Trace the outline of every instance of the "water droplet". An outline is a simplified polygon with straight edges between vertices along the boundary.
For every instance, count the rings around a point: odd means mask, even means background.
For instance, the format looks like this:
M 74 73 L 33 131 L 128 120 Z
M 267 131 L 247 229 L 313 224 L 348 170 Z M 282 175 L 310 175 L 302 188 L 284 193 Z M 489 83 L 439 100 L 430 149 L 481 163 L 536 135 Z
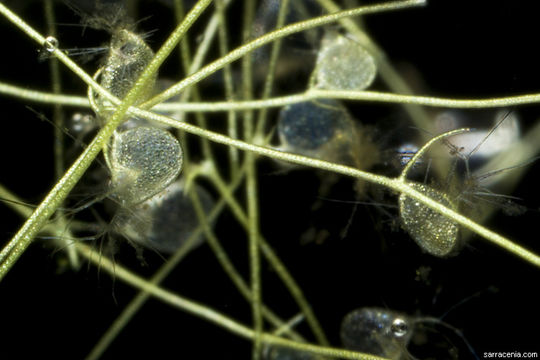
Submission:
M 314 102 L 303 102 L 287 106 L 281 110 L 278 125 L 278 131 L 281 142 L 286 151 L 331 161 L 342 161 L 347 154 L 351 152 L 353 145 L 358 138 L 354 122 L 345 109 L 339 102 L 332 100 L 321 100 Z
M 163 190 L 177 177 L 181 170 L 183 158 L 181 146 L 177 140 L 168 132 L 162 129 L 149 127 L 139 127 L 118 133 L 113 136 L 109 157 L 110 161 L 112 197 L 117 199 L 124 206 L 139 203 L 155 195 Z
M 377 69 L 372 55 L 356 42 L 341 35 L 337 35 L 333 33 L 328 33 L 323 39 L 320 51 L 318 57 L 314 75 L 316 82 L 318 88 L 333 90 L 363 90 L 369 87 L 375 78 Z
M 50 53 L 51 53 L 58 48 L 59 43 L 57 39 L 55 37 L 49 36 L 47 37 L 46 37 L 44 42 L 43 45 L 46 51 Z
M 160 193 L 132 208 L 126 210 L 118 216 L 119 220 L 116 225 L 116 232 L 139 244 L 162 253 L 171 254 L 184 245 L 200 224 L 190 197 L 186 194 L 183 182 L 175 181 Z M 209 214 L 215 204 L 208 191 L 195 184 L 193 190 L 197 191 L 204 213 Z M 203 242 L 202 232 L 194 245 L 198 245 Z
M 458 224 L 414 199 L 409 197 L 404 194 L 400 194 L 399 201 L 400 215 L 404 228 L 422 249 L 432 255 L 440 257 L 448 256 L 457 251 L 459 247 L 458 236 L 459 229 Z M 411 187 L 441 204 L 452 209 L 456 209 L 447 196 L 447 195 L 426 185 L 418 183 L 409 183 Z
M 406 347 L 412 337 L 412 332 L 409 327 L 410 320 L 407 316 L 400 313 L 385 309 L 378 308 L 364 307 L 353 311 L 346 315 L 342 322 L 340 335 L 344 346 L 348 349 L 367 353 L 392 359 L 399 359 L 401 355 L 407 353 Z M 394 329 L 395 325 L 399 327 Z
M 396 318 L 392 323 L 391 328 L 392 332 L 396 338 L 402 337 L 408 334 L 409 328 L 408 324 L 406 320 L 402 318 Z
M 155 55 L 152 50 L 139 35 L 127 30 L 123 29 L 114 33 L 111 41 L 109 53 L 102 69 L 101 78 L 101 85 L 115 96 L 121 99 L 126 95 Z M 136 102 L 136 104 L 143 102 L 152 96 L 157 75 L 153 79 L 149 84 Z

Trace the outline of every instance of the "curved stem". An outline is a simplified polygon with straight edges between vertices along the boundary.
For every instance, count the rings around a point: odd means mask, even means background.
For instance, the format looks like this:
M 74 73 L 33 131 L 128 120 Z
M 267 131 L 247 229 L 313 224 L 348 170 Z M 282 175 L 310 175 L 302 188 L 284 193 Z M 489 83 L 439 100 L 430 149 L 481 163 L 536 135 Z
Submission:
M 65 168 L 64 159 L 64 116 L 61 104 L 57 103 L 53 105 L 54 140 L 54 164 L 55 181 L 59 180 L 62 176 Z M 60 95 L 62 91 L 59 61 L 55 58 L 50 58 L 49 63 L 50 77 L 52 85 L 52 90 L 55 95 Z M 57 38 L 55 14 L 54 13 L 54 6 L 52 0 L 44 0 L 44 11 L 47 24 L 47 30 L 50 36 Z M 77 253 L 72 245 L 66 240 L 63 245 L 66 250 L 70 263 L 73 269 L 78 269 L 80 265 Z M 60 211 L 57 215 L 57 220 L 63 229 L 67 226 L 63 212 Z
M 278 107 L 313 100 L 331 98 L 335 99 L 359 101 L 389 103 L 407 103 L 433 107 L 470 109 L 483 108 L 493 108 L 515 106 L 540 103 L 540 93 L 536 94 L 517 95 L 507 97 L 479 99 L 456 99 L 414 95 L 408 95 L 370 91 L 348 91 L 311 89 L 304 93 L 271 98 L 263 100 L 203 102 L 178 103 L 170 102 L 154 105 L 151 110 L 162 111 L 207 112 L 240 111 Z M 89 109 L 90 105 L 87 97 L 64 95 L 58 95 L 51 93 L 32 90 L 0 82 L 0 94 L 17 97 L 21 99 L 50 104 L 59 104 L 66 106 L 85 107 Z M 92 80 L 89 85 L 102 96 L 107 92 Z M 119 101 L 109 94 L 108 99 L 115 103 Z
M 283 152 L 266 147 L 260 146 L 229 138 L 223 135 L 196 127 L 192 125 L 175 121 L 166 117 L 137 109 L 131 112 L 139 116 L 180 128 L 190 133 L 200 136 L 204 136 L 213 141 L 230 146 L 234 146 L 242 150 L 248 151 L 279 160 L 333 172 L 357 178 L 389 188 L 398 192 L 402 192 L 458 223 L 470 229 L 484 238 L 509 251 L 536 266 L 540 267 L 540 257 L 528 250 L 463 216 L 455 211 L 437 203 L 432 199 L 411 188 L 404 181 L 370 173 L 354 168 L 300 155 Z
M 327 338 L 309 303 L 305 297 L 300 287 L 296 282 L 285 266 L 262 235 L 260 238 L 259 245 L 263 254 L 274 269 L 283 282 L 293 298 L 297 303 L 318 342 L 323 345 L 329 345 Z M 234 197 L 231 191 L 218 175 L 210 173 L 209 178 L 220 192 L 238 221 L 247 229 L 249 228 L 249 220 L 244 211 L 238 202 Z
M 405 181 L 406 177 L 409 172 L 420 158 L 432 145 L 440 140 L 450 136 L 457 135 L 471 130 L 467 128 L 463 129 L 459 129 L 444 133 L 435 137 L 434 137 L 421 147 L 407 163 L 400 175 L 399 178 L 400 181 Z
M 79 254 L 112 275 L 141 290 L 140 294 L 132 301 L 97 345 L 100 349 L 94 349 L 87 359 L 92 359 L 97 357 L 105 350 L 107 345 L 114 338 L 117 328 L 121 328 L 137 310 L 147 300 L 149 296 L 153 296 L 176 307 L 212 322 L 240 336 L 253 338 L 254 332 L 250 329 L 218 313 L 211 309 L 173 294 L 162 289 L 157 285 L 184 255 L 185 250 L 179 250 L 168 263 L 159 270 L 150 281 L 142 279 L 121 266 L 114 264 L 105 256 L 95 254 L 91 248 L 78 241 L 75 246 Z M 382 358 L 350 351 L 295 342 L 279 337 L 267 334 L 262 334 L 262 340 L 267 343 L 279 345 L 323 355 L 334 356 L 349 359 L 374 360 L 386 360 Z M 29 208 L 19 205 L 20 201 L 6 189 L 0 185 L 0 196 L 18 201 L 9 205 L 23 216 L 28 216 L 32 212 Z M 213 213 L 219 212 L 223 205 L 223 201 L 214 207 Z M 54 228 L 50 228 L 51 233 L 55 233 Z M 201 228 L 195 231 L 200 232 Z
M 190 86 L 209 76 L 222 68 L 226 65 L 263 46 L 277 39 L 302 31 L 328 24 L 336 22 L 343 18 L 386 11 L 396 10 L 416 6 L 425 5 L 425 0 L 405 0 L 403 1 L 393 1 L 377 5 L 365 6 L 350 10 L 343 11 L 292 24 L 258 38 L 232 51 L 227 55 L 217 60 L 206 66 L 196 73 L 181 81 L 167 90 L 147 101 L 140 106 L 143 108 L 150 108 L 174 96 Z
M 253 330 L 226 316 L 208 307 L 163 289 L 130 272 L 122 267 L 116 266 L 106 257 L 97 256 L 88 246 L 77 242 L 76 247 L 80 254 L 102 269 L 119 279 L 136 288 L 142 289 L 155 297 L 168 304 L 220 326 L 226 330 L 239 336 L 249 339 L 253 339 L 255 335 Z M 388 360 L 381 357 L 340 349 L 313 345 L 294 342 L 277 336 L 264 333 L 262 336 L 262 341 L 269 344 L 274 344 L 317 354 L 348 359 L 371 360 Z

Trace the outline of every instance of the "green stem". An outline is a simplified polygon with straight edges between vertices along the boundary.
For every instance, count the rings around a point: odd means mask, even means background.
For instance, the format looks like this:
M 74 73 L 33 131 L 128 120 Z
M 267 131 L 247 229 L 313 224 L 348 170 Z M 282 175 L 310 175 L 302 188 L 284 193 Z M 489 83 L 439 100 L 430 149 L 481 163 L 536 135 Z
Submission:
M 210 221 L 202 208 L 199 197 L 195 190 L 192 190 L 189 195 L 190 196 L 199 221 L 199 224 L 203 231 L 208 243 L 220 264 L 225 272 L 229 277 L 240 293 L 248 302 L 253 303 L 253 296 L 252 292 L 232 263 L 229 257 L 216 236 L 210 225 Z M 271 324 L 277 327 L 283 325 L 284 321 L 281 319 L 273 312 L 261 303 L 261 317 L 264 316 L 268 319 Z M 303 341 L 302 337 L 294 332 L 290 332 L 291 336 L 298 341 Z M 227 187 L 227 191 L 233 191 L 231 190 L 237 186 Z M 238 178 L 235 185 L 239 184 Z
M 268 99 L 272 93 L 275 76 L 276 67 L 281 47 L 281 39 L 278 39 L 273 43 L 268 64 L 268 68 L 265 80 L 261 99 L 264 100 Z M 289 6 L 289 0 L 281 0 L 279 7 L 279 11 L 276 24 L 276 29 L 282 27 L 285 22 L 286 17 Z M 262 108 L 259 112 L 257 123 L 257 127 L 255 133 L 259 136 L 264 136 L 264 132 L 266 127 L 267 117 L 267 112 L 266 108 Z
M 163 289 L 130 272 L 124 268 L 115 265 L 106 257 L 97 256 L 87 245 L 78 242 L 76 246 L 79 253 L 93 263 L 113 276 L 136 288 L 142 289 L 163 302 L 208 321 L 217 325 L 232 333 L 244 338 L 250 339 L 254 339 L 255 333 L 253 330 L 226 316 L 208 307 Z M 349 359 L 370 360 L 389 360 L 384 358 L 352 351 L 295 342 L 273 335 L 264 333 L 262 336 L 262 341 L 269 344 L 274 344 L 312 353 L 339 358 Z
M 401 172 L 399 179 L 401 181 L 405 181 L 408 174 L 410 170 L 414 167 L 417 162 L 432 145 L 442 139 L 451 136 L 457 135 L 471 130 L 467 128 L 463 129 L 459 129 L 447 132 L 432 138 L 418 150 L 405 166 Z
M 327 338 L 309 303 L 306 299 L 300 287 L 296 282 L 285 266 L 280 260 L 272 248 L 261 235 L 258 242 L 263 254 L 281 279 L 304 315 L 308 323 L 318 342 L 323 345 L 329 345 Z M 232 192 L 220 177 L 214 173 L 210 172 L 209 178 L 220 192 L 231 209 L 237 220 L 245 229 L 249 229 L 249 220 L 238 201 L 234 197 Z
M 377 67 L 382 79 L 394 93 L 413 94 L 410 88 L 397 71 L 393 67 L 384 51 L 351 19 L 342 19 L 339 23 L 353 35 L 355 39 L 373 55 L 376 61 Z M 411 106 L 412 104 L 405 103 L 405 109 L 411 118 L 415 126 L 424 129 L 430 129 L 431 123 L 430 118 L 423 109 L 416 106 Z M 342 9 L 331 0 L 316 0 L 329 12 L 335 12 Z
M 389 188 L 398 192 L 402 192 L 458 223 L 472 230 L 486 239 L 502 247 L 534 265 L 540 267 L 540 257 L 528 250 L 497 234 L 452 210 L 436 202 L 415 190 L 399 179 L 394 179 L 374 174 L 354 168 L 300 155 L 283 152 L 265 147 L 247 143 L 184 123 L 178 122 L 160 115 L 137 109 L 133 109 L 132 113 L 142 117 L 167 124 L 197 135 L 207 137 L 212 141 L 235 147 L 279 160 L 333 172 L 357 178 Z
M 191 49 L 189 45 L 189 38 L 187 34 L 180 43 L 179 51 L 183 70 L 186 76 L 190 74 L 191 60 Z M 187 102 L 191 94 L 195 101 L 200 101 L 201 97 L 196 85 L 191 89 L 182 95 L 182 102 Z M 181 21 L 185 14 L 182 2 L 181 0 L 174 0 L 175 15 L 177 22 Z M 200 139 L 202 147 L 203 156 L 207 159 L 213 159 L 213 155 L 210 146 L 210 144 L 207 139 Z M 198 127 L 207 128 L 205 114 L 202 112 L 196 112 L 195 115 Z
M 250 280 L 253 329 L 255 333 L 253 345 L 252 356 L 252 360 L 260 360 L 262 353 L 262 334 L 263 330 L 262 307 L 262 291 L 261 276 L 260 253 L 258 244 L 260 235 L 259 226 L 259 218 L 256 163 L 256 156 L 252 153 L 246 153 L 245 159 L 246 171 L 246 182 L 245 187 L 246 193 L 249 224 L 248 234 L 249 240 L 249 246 Z M 252 62 L 251 53 L 247 53 L 242 58 L 242 91 L 244 100 L 251 100 L 253 97 L 253 85 Z M 245 1 L 244 5 L 242 39 L 243 43 L 248 42 L 251 37 L 251 33 L 255 11 L 255 1 Z M 254 134 L 253 112 L 248 110 L 243 113 L 244 137 L 245 141 L 252 142 Z
M 228 53 L 228 36 L 225 12 L 225 5 L 223 0 L 219 0 L 215 2 L 216 10 L 219 20 L 219 27 L 218 31 L 219 39 L 219 49 L 221 58 Z M 225 97 L 228 102 L 235 102 L 234 89 L 234 83 L 230 64 L 226 64 L 223 69 L 223 73 L 225 90 Z M 234 138 L 238 138 L 238 126 L 236 114 L 234 111 L 229 111 L 227 118 L 227 129 L 229 137 Z M 229 146 L 230 169 L 231 175 L 238 171 L 239 163 L 239 154 L 238 149 Z
M 204 102 L 198 103 L 169 102 L 155 105 L 151 110 L 161 111 L 206 112 L 241 111 L 284 106 L 302 102 L 328 98 L 357 101 L 389 103 L 393 104 L 408 103 L 432 107 L 470 109 L 509 107 L 540 103 L 540 93 L 496 98 L 476 99 L 456 99 L 414 95 L 408 95 L 371 91 L 347 91 L 311 89 L 304 93 L 270 98 L 265 100 Z M 89 108 L 90 104 L 87 97 L 64 95 L 58 95 L 51 93 L 33 90 L 3 83 L 0 83 L 0 94 L 16 97 L 20 99 L 42 103 Z M 102 95 L 107 93 L 98 84 L 92 81 L 90 85 Z M 109 94 L 108 99 L 114 102 L 114 98 Z
M 336 22 L 344 18 L 361 15 L 395 10 L 417 6 L 425 5 L 425 0 L 405 0 L 403 1 L 392 1 L 377 5 L 366 6 L 355 9 L 343 11 L 292 24 L 262 36 L 232 51 L 227 55 L 209 64 L 196 73 L 188 77 L 165 91 L 142 104 L 141 108 L 147 109 L 172 97 L 224 67 L 226 65 L 242 57 L 258 48 L 278 39 L 295 33 Z
M 64 158 L 64 117 L 61 103 L 56 103 L 53 107 L 54 139 L 53 151 L 54 153 L 54 172 L 56 181 L 61 178 L 65 169 Z M 62 90 L 59 63 L 58 59 L 52 57 L 49 61 L 49 67 L 52 86 L 52 90 L 55 95 L 61 94 Z M 52 0 L 44 0 L 44 11 L 47 24 L 47 30 L 50 36 L 56 38 L 57 36 L 55 15 Z M 80 264 L 76 250 L 69 241 L 65 240 L 63 246 L 66 250 L 70 263 L 73 269 L 78 269 Z M 66 228 L 67 224 L 63 212 L 58 212 L 57 220 L 61 228 Z

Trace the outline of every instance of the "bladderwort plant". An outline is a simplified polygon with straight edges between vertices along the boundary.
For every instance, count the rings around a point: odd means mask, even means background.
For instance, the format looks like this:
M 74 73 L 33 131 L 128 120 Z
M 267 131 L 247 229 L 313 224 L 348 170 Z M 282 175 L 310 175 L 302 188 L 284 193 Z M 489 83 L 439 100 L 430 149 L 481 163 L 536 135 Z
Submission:
M 191 358 L 259 358 L 280 352 L 268 350 L 277 347 L 315 358 L 381 359 L 380 355 L 356 352 L 340 342 L 340 322 L 350 311 L 365 306 L 434 318 L 479 289 L 496 285 L 500 295 L 485 295 L 455 309 L 444 321 L 460 329 L 476 351 L 538 351 L 524 325 L 539 315 L 532 289 L 540 260 L 534 234 L 537 204 L 533 174 L 522 167 L 503 172 L 497 192 L 523 197 L 530 211 L 521 217 L 490 220 L 464 216 L 443 185 L 453 160 L 442 140 L 473 129 L 460 129 L 433 136 L 433 117 L 440 108 L 508 108 L 523 114 L 523 136 L 514 145 L 479 166 L 478 174 L 523 163 L 537 156 L 540 136 L 533 105 L 540 101 L 531 84 L 515 89 L 504 80 L 522 76 L 512 57 L 525 61 L 512 42 L 492 53 L 494 60 L 505 59 L 514 73 L 487 66 L 470 54 L 478 44 L 489 45 L 490 40 L 470 32 L 471 45 L 453 43 L 454 36 L 426 36 L 441 20 L 434 4 L 420 0 L 391 1 L 361 6 L 355 1 L 312 0 L 300 1 L 120 1 L 135 25 L 110 32 L 75 26 L 80 20 L 66 4 L 50 0 L 29 3 L 27 9 L 9 1 L 0 3 L 6 38 L 13 36 L 11 51 L 3 67 L 0 91 L 5 97 L 5 137 L 18 141 L 3 149 L 5 164 L 0 194 L 8 206 L 27 219 L 19 229 L 6 225 L 0 259 L 2 294 L 3 330 L 2 358 L 25 357 L 30 350 L 15 343 L 36 344 L 43 356 L 91 359 L 145 354 L 157 358 L 180 356 Z M 109 156 L 128 118 L 156 130 L 174 132 L 183 150 L 181 180 L 199 221 L 187 242 L 169 257 L 155 245 L 143 251 L 144 264 L 121 244 L 113 259 L 91 243 L 78 239 L 88 223 L 107 215 L 96 206 L 94 218 L 72 216 L 69 206 L 72 189 L 98 175 L 103 183 L 116 183 L 101 172 L 93 172 L 94 164 L 116 169 Z M 284 149 L 276 134 L 280 109 L 305 102 L 325 106 L 326 98 L 340 103 L 364 131 L 371 131 L 369 152 L 379 146 L 368 169 L 327 155 Z M 156 53 L 122 92 L 107 91 L 128 77 L 115 73 L 103 81 L 106 52 L 97 60 L 85 62 L 70 54 L 70 48 L 102 47 L 110 51 L 111 39 L 122 33 L 142 39 Z M 341 65 L 364 63 L 345 58 L 322 65 L 319 50 L 337 38 L 372 56 L 378 75 L 369 75 L 368 88 L 351 88 L 313 71 L 351 71 L 340 78 L 352 79 L 357 71 Z M 428 338 L 409 349 L 389 358 L 471 358 L 470 350 L 452 341 L 434 347 Z M 315 169 L 341 176 L 325 196 L 345 200 L 359 198 L 370 207 L 322 200 L 323 208 L 314 208 L 320 179 L 312 174 Z M 86 135 L 87 145 L 69 139 L 65 133 L 73 113 L 94 115 L 97 133 Z M 413 140 L 420 148 L 403 167 L 393 167 L 391 150 Z M 492 8 L 475 9 L 453 2 L 444 8 L 458 24 L 468 14 L 482 15 Z M 139 236 L 144 232 L 130 222 L 114 238 Z M 315 129 L 304 136 L 350 140 L 351 133 L 319 134 Z M 209 190 L 215 204 L 209 211 L 197 188 Z M 399 66 L 405 45 L 412 47 L 408 60 L 416 67 Z M 479 88 L 481 67 L 488 67 L 490 85 Z M 415 176 L 413 170 L 430 163 L 429 177 Z M 54 165 L 41 168 L 42 155 L 53 153 Z M 170 79 L 173 85 L 160 92 L 155 80 Z M 298 240 L 308 227 L 314 231 L 308 244 Z M 419 96 L 412 93 L 448 93 L 452 98 Z M 90 1 L 72 1 L 72 7 L 95 8 Z M 268 158 L 299 166 L 284 170 Z M 402 229 L 392 232 L 387 224 L 392 216 Z M 462 83 L 444 86 L 436 84 L 458 77 Z M 3 224 L 17 223 L 12 212 L 7 212 Z M 44 114 L 55 125 L 37 120 L 36 112 Z M 67 160 L 74 148 L 82 149 L 76 159 Z M 361 194 L 355 194 L 358 180 L 366 183 Z M 349 230 L 343 240 L 338 234 L 345 225 Z M 426 29 L 411 24 L 424 18 Z M 207 246 L 194 247 L 203 235 Z M 505 94 L 491 92 L 494 83 Z M 97 276 L 84 263 L 96 265 Z M 459 312 L 477 308 L 460 319 Z M 368 151 L 352 139 L 359 152 Z M 473 116 L 482 117 L 480 110 L 470 110 Z M 40 203 L 34 209 L 24 202 Z

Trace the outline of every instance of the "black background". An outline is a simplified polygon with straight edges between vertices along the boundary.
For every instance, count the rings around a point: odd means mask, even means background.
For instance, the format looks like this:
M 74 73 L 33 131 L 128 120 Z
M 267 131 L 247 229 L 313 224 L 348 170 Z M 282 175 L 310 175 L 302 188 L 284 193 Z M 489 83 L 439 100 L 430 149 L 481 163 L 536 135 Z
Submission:
M 539 296 L 536 290 L 538 269 L 480 239 L 472 239 L 457 257 L 438 259 L 422 253 L 404 232 L 390 230 L 396 212 L 390 208 L 390 216 L 371 206 L 359 206 L 346 236 L 339 236 L 353 213 L 353 204 L 323 200 L 322 209 L 311 213 L 311 205 L 318 200 L 319 175 L 306 169 L 284 172 L 272 161 L 264 160 L 260 162 L 259 181 L 262 231 L 303 289 L 333 344 L 339 346 L 339 325 L 344 314 L 361 306 L 385 307 L 413 315 L 440 316 L 453 305 L 478 292 L 485 291 L 451 312 L 444 320 L 461 330 L 480 356 L 486 351 L 538 351 Z M 537 37 L 538 32 L 537 7 L 526 1 L 430 1 L 427 7 L 365 17 L 366 26 L 398 69 L 415 68 L 424 82 L 421 93 L 454 98 L 479 98 L 538 92 L 540 76 Z M 30 247 L 0 285 L 0 358 L 5 359 L 29 358 L 38 353 L 41 358 L 74 359 L 83 358 L 136 292 L 118 280 L 85 264 L 78 272 L 58 271 L 62 252 L 39 241 Z M 246 358 L 251 355 L 249 342 L 195 317 L 151 299 L 135 317 L 103 358 Z M 50 117 L 50 108 L 1 96 L 2 126 L 0 145 L 3 166 L 0 181 L 27 202 L 39 203 L 53 184 L 52 125 L 41 121 L 24 106 L 28 105 Z M 250 323 L 250 308 L 227 279 L 206 245 L 193 252 L 165 282 L 164 287 L 207 305 L 246 324 Z M 48 63 L 38 62 L 37 45 L 3 19 L 0 23 L 3 42 L 0 81 L 36 89 L 49 90 Z M 538 164 L 534 164 L 514 193 L 531 210 L 519 217 L 495 216 L 486 225 L 538 253 Z M 406 116 L 397 105 L 359 106 L 349 105 L 357 118 L 379 128 L 380 146 L 390 148 L 395 140 L 380 135 L 404 124 Z M 139 18 L 151 16 L 139 25 L 141 31 L 157 30 L 149 40 L 155 50 L 173 28 L 172 12 L 161 2 L 141 1 Z M 247 242 L 228 212 L 217 222 L 216 231 L 240 271 L 248 278 Z M 266 303 L 284 317 L 292 317 L 298 311 L 267 264 L 263 264 L 263 295 Z M 107 41 L 107 33 L 64 25 L 59 27 L 60 47 L 97 46 Z M 445 337 L 459 349 L 460 358 L 472 357 L 457 336 L 439 329 L 443 334 L 435 334 L 431 345 L 410 348 L 420 358 L 448 358 L 448 349 L 437 344 Z M 141 266 L 130 247 L 122 244 L 115 260 L 148 277 L 164 260 L 147 251 L 147 267 Z M 6 2 L 41 32 L 44 28 L 42 5 L 38 1 Z M 0 236 L 7 242 L 23 222 L 19 217 L 2 205 Z M 341 178 L 328 197 L 341 200 L 354 200 L 353 181 Z M 82 95 L 86 91 L 79 80 L 64 69 L 63 74 L 65 93 Z M 299 239 L 309 227 L 329 231 L 325 241 L 303 244 Z M 518 107 L 524 130 L 537 122 L 538 106 Z M 58 22 L 76 24 L 79 18 L 61 2 L 57 6 Z M 431 268 L 429 284 L 415 280 L 415 271 L 422 266 Z M 231 11 L 231 34 L 236 39 L 240 29 L 234 15 L 242 12 L 239 5 Z M 465 111 L 471 119 L 491 113 L 484 111 Z M 171 60 L 162 73 L 171 74 L 178 62 Z M 210 97 L 219 96 L 211 82 L 206 85 Z M 91 73 L 97 68 L 96 61 L 82 65 Z M 379 79 L 373 89 L 386 90 Z M 202 27 L 195 26 L 192 38 L 196 38 Z M 280 83 L 279 91 L 285 92 L 288 87 Z M 216 146 L 217 152 L 225 153 L 225 147 Z M 308 333 L 303 323 L 299 330 Z

